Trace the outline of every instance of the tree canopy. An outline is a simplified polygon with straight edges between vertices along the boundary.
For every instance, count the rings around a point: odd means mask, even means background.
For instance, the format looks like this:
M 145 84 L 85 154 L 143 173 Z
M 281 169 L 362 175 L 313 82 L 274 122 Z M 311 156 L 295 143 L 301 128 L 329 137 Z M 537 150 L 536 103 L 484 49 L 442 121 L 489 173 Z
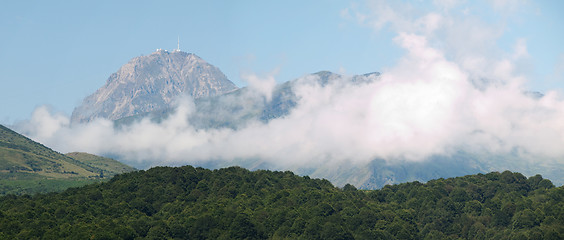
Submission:
M 214 170 L 186 166 L 182 167 L 160 167 L 117 175 L 108 182 L 94 184 L 57 193 L 18 196 L 12 195 L 0 197 L 0 239 L 59 239 L 63 238 L 84 239 L 461 239 L 564 239 L 564 187 L 557 187 L 539 175 L 527 178 L 519 173 L 506 172 L 471 175 L 463 177 L 433 180 L 426 183 L 416 182 L 387 186 L 379 190 L 358 190 L 350 184 L 342 188 L 334 187 L 329 181 L 298 176 L 288 171 L 284 172 L 263 170 L 251 171 L 237 167 Z

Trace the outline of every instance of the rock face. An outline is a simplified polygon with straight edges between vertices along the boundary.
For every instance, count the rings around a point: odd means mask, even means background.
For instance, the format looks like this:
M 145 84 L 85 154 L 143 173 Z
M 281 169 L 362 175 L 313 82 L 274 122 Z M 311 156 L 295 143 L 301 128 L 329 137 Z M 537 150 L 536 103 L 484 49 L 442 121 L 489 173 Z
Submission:
M 107 83 L 93 94 L 85 98 L 82 104 L 74 109 L 71 119 L 73 123 L 90 121 L 96 118 L 103 118 L 115 120 L 134 115 L 169 108 L 177 96 L 184 94 L 189 95 L 196 99 L 204 97 L 215 96 L 234 91 L 238 89 L 219 69 L 193 54 L 180 51 L 169 52 L 165 50 L 159 50 L 147 56 L 136 57 L 122 67 L 108 78 Z
M 247 124 L 258 121 L 266 123 L 271 120 L 287 116 L 298 104 L 300 97 L 296 95 L 296 89 L 301 85 L 317 84 L 322 87 L 339 82 L 347 84 L 353 84 L 358 85 L 370 83 L 379 80 L 380 73 L 377 72 L 347 77 L 327 71 L 322 71 L 311 74 L 286 82 L 279 84 L 273 89 L 270 101 L 267 101 L 264 96 L 247 87 L 243 87 L 229 93 L 210 97 L 202 97 L 195 100 L 195 111 L 191 113 L 188 119 L 191 126 L 200 129 L 226 128 L 237 129 L 244 128 Z M 126 125 L 140 119 L 147 118 L 158 122 L 166 118 L 175 111 L 172 107 L 167 109 L 144 113 L 120 119 L 115 122 L 119 125 Z

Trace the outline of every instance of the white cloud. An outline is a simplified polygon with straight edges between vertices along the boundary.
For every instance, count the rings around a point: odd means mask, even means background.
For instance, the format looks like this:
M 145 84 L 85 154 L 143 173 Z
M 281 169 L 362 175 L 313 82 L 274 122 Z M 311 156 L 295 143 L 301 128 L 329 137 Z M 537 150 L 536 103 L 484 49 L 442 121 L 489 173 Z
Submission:
M 270 101 L 272 97 L 272 93 L 277 83 L 274 76 L 280 70 L 276 69 L 265 76 L 260 77 L 255 74 L 242 74 L 241 77 L 242 80 L 248 83 L 248 87 L 252 90 L 256 92 L 265 97 L 266 101 Z
M 505 32 L 507 20 L 514 11 L 510 11 L 494 20 L 486 18 L 480 14 L 488 9 L 476 11 L 476 7 L 470 1 L 435 1 L 433 6 L 425 5 L 430 9 L 421 9 L 416 2 L 398 1 L 365 1 L 365 6 L 354 6 L 349 9 L 350 14 L 362 16 L 361 24 L 368 27 L 377 32 L 381 31 L 383 27 L 388 26 L 399 35 L 404 34 L 414 34 L 425 38 L 432 48 L 443 52 L 446 58 L 456 63 L 470 74 L 471 81 L 477 84 L 483 84 L 488 81 L 499 81 L 491 79 L 495 72 L 499 70 L 500 63 L 510 58 L 527 57 L 526 44 L 526 39 L 517 39 L 516 52 L 511 56 L 506 55 L 501 48 L 496 45 Z M 504 6 L 513 9 L 517 9 L 524 6 L 525 2 L 513 3 L 500 1 L 496 3 L 477 5 L 483 7 L 493 6 L 503 8 Z M 461 16 L 458 11 L 467 12 Z
M 464 0 L 433 0 L 434 5 L 446 12 L 465 2 Z
M 39 141 L 43 141 L 49 139 L 55 134 L 63 129 L 70 124 L 69 118 L 61 114 L 53 114 L 51 109 L 47 106 L 39 106 L 33 113 L 30 121 L 26 122 L 26 124 L 20 126 L 22 131 L 29 132 L 33 133 L 34 138 Z
M 514 52 L 512 55 L 512 59 L 514 60 L 518 60 L 524 58 L 529 57 L 529 54 L 527 48 L 526 39 L 522 38 L 519 39 L 518 38 L 514 46 Z
M 528 0 L 489 0 L 491 1 L 487 1 L 492 7 L 494 10 L 500 13 L 505 14 L 513 14 L 524 8 L 528 7 L 527 4 L 528 4 Z

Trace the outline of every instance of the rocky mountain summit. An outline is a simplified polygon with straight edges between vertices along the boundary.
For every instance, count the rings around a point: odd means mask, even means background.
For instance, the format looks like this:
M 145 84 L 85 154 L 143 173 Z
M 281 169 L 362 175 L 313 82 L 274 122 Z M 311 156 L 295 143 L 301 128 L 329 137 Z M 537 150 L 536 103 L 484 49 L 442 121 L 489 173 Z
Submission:
M 85 98 L 82 104 L 73 110 L 71 119 L 73 123 L 90 121 L 96 118 L 103 118 L 115 120 L 141 113 L 154 111 L 169 108 L 176 97 L 182 94 L 191 95 L 194 99 L 219 95 L 234 91 L 238 89 L 218 68 L 208 63 L 194 54 L 184 52 L 177 50 L 171 52 L 164 50 L 159 50 L 147 56 L 142 56 L 134 58 L 109 77 L 105 85 L 99 89 L 93 94 Z

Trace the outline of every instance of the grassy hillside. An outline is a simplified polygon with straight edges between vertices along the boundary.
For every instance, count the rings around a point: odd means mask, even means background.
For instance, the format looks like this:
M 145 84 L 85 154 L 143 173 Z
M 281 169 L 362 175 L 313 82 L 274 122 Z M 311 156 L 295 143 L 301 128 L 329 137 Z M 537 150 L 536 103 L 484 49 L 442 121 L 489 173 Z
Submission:
M 1 125 L 0 126 L 0 195 L 11 194 L 18 194 L 57 191 L 63 190 L 69 187 L 81 186 L 90 183 L 106 179 L 116 174 L 134 170 L 113 160 L 104 158 L 97 158 L 92 155 L 78 154 L 71 154 L 67 156 L 54 151 L 47 147 L 13 131 Z
M 432 180 L 425 184 L 417 182 L 388 186 L 380 190 L 360 191 L 349 184 L 337 189 L 329 181 L 297 176 L 290 172 L 250 171 L 237 167 L 214 170 L 186 166 L 177 168 L 165 167 L 117 175 L 108 182 L 70 189 L 63 192 L 29 197 L 0 196 L 0 239 L 32 239 L 36 238 L 55 239 L 562 239 L 564 235 L 564 187 L 555 188 L 551 182 L 538 175 L 528 178 L 518 173 L 511 172 L 480 174 L 448 179 Z
M 117 174 L 129 172 L 138 170 L 134 168 L 113 159 L 99 156 L 87 153 L 79 152 L 73 152 L 65 154 L 66 156 L 76 160 L 89 167 L 94 171 L 96 171 L 102 175 L 102 177 L 111 177 Z

